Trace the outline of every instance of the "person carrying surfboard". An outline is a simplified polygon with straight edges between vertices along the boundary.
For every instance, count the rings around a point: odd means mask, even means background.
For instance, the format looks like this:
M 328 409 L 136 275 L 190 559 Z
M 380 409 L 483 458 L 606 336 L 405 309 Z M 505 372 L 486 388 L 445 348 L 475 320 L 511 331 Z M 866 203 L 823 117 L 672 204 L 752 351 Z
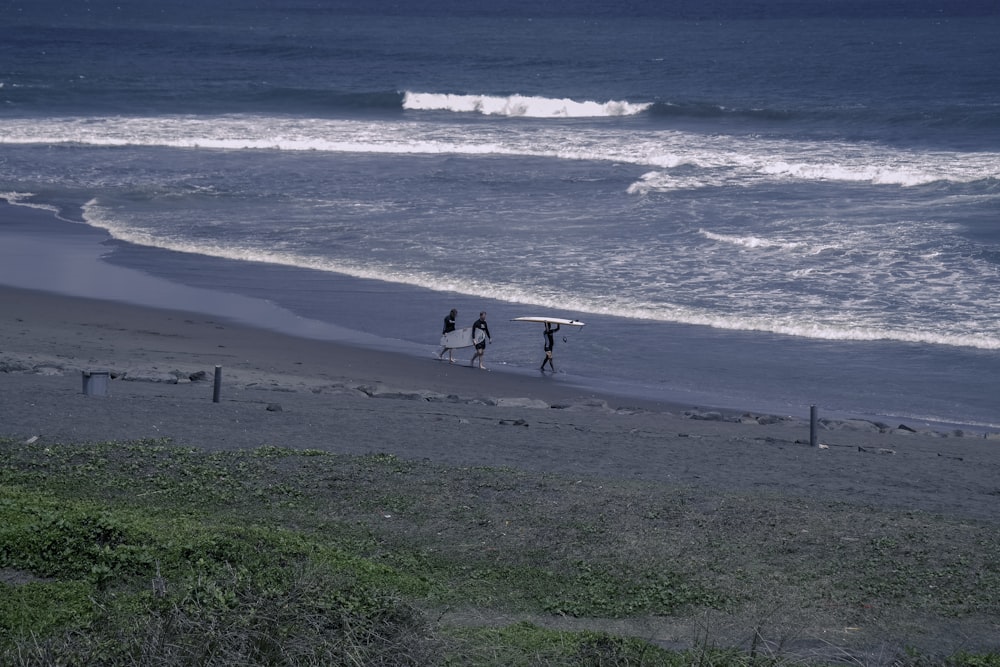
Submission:
M 488 326 L 486 322 L 486 311 L 480 313 L 479 319 L 472 325 L 472 333 L 475 344 L 475 353 L 469 364 L 474 365 L 478 357 L 480 369 L 485 369 L 483 361 L 487 340 L 491 343 L 491 337 Z M 477 332 L 482 331 L 482 332 L 477 339 Z
M 553 373 L 555 372 L 553 361 L 554 337 L 554 333 L 559 331 L 561 325 L 557 324 L 553 330 L 550 322 L 545 322 L 544 337 L 545 341 L 544 346 L 545 357 L 541 365 L 540 369 L 543 373 L 548 363 Z
M 456 330 L 456 318 L 458 313 L 457 309 L 451 309 L 448 315 L 444 319 L 444 324 L 442 334 L 442 336 Z M 449 354 L 449 362 L 454 364 L 453 349 L 449 347 L 444 347 L 439 354 L 439 359 L 443 359 L 443 355 L 446 350 Z

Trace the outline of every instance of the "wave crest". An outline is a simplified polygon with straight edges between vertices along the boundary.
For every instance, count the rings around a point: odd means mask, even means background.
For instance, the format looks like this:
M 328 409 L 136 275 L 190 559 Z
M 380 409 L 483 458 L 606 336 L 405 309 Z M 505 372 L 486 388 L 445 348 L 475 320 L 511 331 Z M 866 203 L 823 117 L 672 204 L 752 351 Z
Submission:
M 497 116 L 541 118 L 584 118 L 629 116 L 641 113 L 652 105 L 646 103 L 633 103 L 625 101 L 577 101 L 565 98 L 560 99 L 532 96 L 513 95 L 509 96 L 467 95 L 405 92 L 403 102 L 403 109 L 429 111 L 447 111 Z
M 764 238 L 753 235 L 746 235 L 742 236 L 721 234 L 708 231 L 703 229 L 698 232 L 706 238 L 717 242 L 726 243 L 752 249 L 769 249 L 796 250 L 806 246 L 801 242 L 789 241 L 781 240 L 777 241 Z

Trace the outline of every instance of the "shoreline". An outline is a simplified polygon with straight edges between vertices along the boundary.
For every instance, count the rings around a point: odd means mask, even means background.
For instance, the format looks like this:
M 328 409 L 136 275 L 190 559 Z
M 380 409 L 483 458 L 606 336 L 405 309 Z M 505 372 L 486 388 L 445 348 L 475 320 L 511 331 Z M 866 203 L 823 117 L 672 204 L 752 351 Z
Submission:
M 357 357 L 352 369 L 369 368 L 378 376 L 394 365 L 400 369 L 393 383 L 415 389 L 472 391 L 483 378 L 474 380 L 464 374 L 452 375 L 443 368 L 429 370 L 424 362 L 437 347 L 400 340 L 389 341 L 330 323 L 305 318 L 267 301 L 238 294 L 187 285 L 106 261 L 108 235 L 83 223 L 70 222 L 48 210 L 3 202 L 0 198 L 0 213 L 6 217 L 0 231 L 4 242 L 0 247 L 0 294 L 4 303 L 24 305 L 37 301 L 36 317 L 47 310 L 73 312 L 76 319 L 100 328 L 102 321 L 122 322 L 142 318 L 154 318 L 170 329 L 172 318 L 221 322 L 231 332 L 239 330 L 243 340 L 255 339 L 254 345 L 263 349 L 271 336 L 278 347 L 309 348 L 304 357 L 345 356 Z M 598 391 L 582 386 L 575 377 L 564 374 L 540 377 L 524 370 L 491 364 L 487 354 L 490 385 L 520 394 L 569 396 L 602 394 L 614 400 L 645 406 L 680 405 L 675 402 Z M 456 351 L 454 369 L 464 369 L 472 348 Z M 61 226 L 57 233 L 46 227 L 55 224 Z
M 9 360 L 76 371 L 90 369 L 110 370 L 112 374 L 152 380 L 151 371 L 209 372 L 221 365 L 226 379 L 242 384 L 267 382 L 276 388 L 320 386 L 333 383 L 378 384 L 401 391 L 438 393 L 444 395 L 516 397 L 551 402 L 599 399 L 634 408 L 652 410 L 677 410 L 680 404 L 636 400 L 584 391 L 575 386 L 515 373 L 484 371 L 466 364 L 382 350 L 330 340 L 296 336 L 252 326 L 200 312 L 171 310 L 0 285 L 0 296 L 8 316 L 3 323 L 6 342 L 0 356 Z M 176 369 L 163 366 L 169 361 Z
M 480 384 L 490 388 L 489 393 L 535 398 L 599 397 L 614 404 L 657 410 L 677 410 L 690 403 L 661 396 L 643 397 L 638 391 L 601 389 L 572 374 L 541 375 L 502 364 L 491 364 L 487 353 L 488 374 L 479 379 L 479 371 L 462 362 L 471 356 L 471 349 L 455 351 L 456 364 L 425 364 L 439 348 L 397 339 L 390 340 L 299 315 L 267 301 L 235 293 L 187 285 L 108 261 L 110 236 L 81 222 L 72 222 L 48 209 L 0 201 L 0 213 L 5 219 L 0 231 L 4 242 L 0 247 L 0 298 L 5 304 L 37 307 L 32 317 L 47 317 L 49 312 L 74 313 L 74 322 L 101 329 L 104 324 L 153 319 L 177 336 L 174 320 L 216 322 L 262 351 L 270 344 L 280 349 L 303 349 L 302 358 L 355 358 L 347 367 L 353 375 L 381 377 L 390 371 L 390 384 L 412 390 L 467 394 L 481 391 Z M 110 367 L 129 365 L 125 359 L 107 359 L 101 364 Z M 716 407 L 711 400 L 699 404 L 736 413 L 736 408 Z M 282 372 L 300 371 L 309 364 L 300 361 L 297 368 Z
M 395 365 L 399 371 L 390 381 L 405 387 L 447 393 L 477 391 L 484 379 L 427 366 L 437 346 L 403 339 L 389 339 L 298 315 L 263 299 L 208 287 L 205 278 L 216 275 L 212 269 L 202 279 L 191 281 L 170 273 L 160 277 L 144 270 L 145 264 L 119 263 L 114 257 L 120 250 L 106 233 L 46 209 L 0 202 L 3 242 L 0 253 L 0 287 L 27 291 L 81 301 L 76 304 L 52 305 L 57 310 L 73 309 L 79 318 L 90 318 L 95 327 L 105 315 L 91 317 L 90 311 L 108 312 L 113 304 L 147 311 L 143 314 L 107 316 L 125 320 L 158 317 L 163 313 L 188 313 L 188 320 L 218 320 L 231 329 L 255 330 L 263 340 L 272 335 L 281 347 L 313 346 L 304 359 L 323 358 L 336 348 L 335 356 L 363 359 L 349 368 L 351 374 L 364 376 Z M 725 387 L 726 367 L 706 357 L 709 367 L 697 369 L 698 362 L 689 365 L 685 390 L 649 386 L 608 377 L 591 378 L 564 373 L 541 376 L 526 369 L 492 362 L 487 384 L 501 392 L 520 397 L 546 396 L 599 398 L 616 405 L 675 412 L 688 408 L 738 414 L 749 411 L 808 421 L 810 399 L 786 405 L 751 397 L 747 400 L 697 390 L 703 378 L 708 377 L 710 386 Z M 990 425 L 954 420 L 933 420 L 895 416 L 891 413 L 845 411 L 818 405 L 821 417 L 839 420 L 901 421 L 917 428 L 946 432 L 957 429 L 987 434 L 994 430 Z M 372 305 L 371 286 L 335 283 L 331 298 Z M 385 304 L 397 304 L 401 296 L 388 293 Z M 420 318 L 411 307 L 403 319 Z M 673 354 L 680 354 L 676 341 L 669 341 Z M 301 289 L 316 289 L 305 279 Z M 310 364 L 299 361 L 296 373 Z M 472 370 L 457 362 L 454 369 Z M 859 387 L 867 395 L 876 389 Z M 194 272 L 198 267 L 182 263 Z

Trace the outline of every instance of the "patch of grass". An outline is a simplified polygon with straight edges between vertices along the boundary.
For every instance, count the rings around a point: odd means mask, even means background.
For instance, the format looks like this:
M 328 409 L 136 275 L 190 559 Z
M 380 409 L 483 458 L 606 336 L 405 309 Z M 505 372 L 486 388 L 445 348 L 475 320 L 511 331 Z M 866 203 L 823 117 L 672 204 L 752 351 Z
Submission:
M 14 487 L 0 491 L 0 566 L 27 570 L 39 576 L 88 581 L 102 587 L 112 575 L 147 574 L 153 563 L 152 535 L 125 523 L 118 513 L 97 510 L 75 503 L 62 502 Z
M 603 566 L 596 567 L 580 561 L 578 574 L 569 581 L 569 585 L 561 589 L 558 596 L 546 600 L 544 607 L 546 612 L 579 617 L 598 617 L 617 618 L 648 615 L 671 615 L 685 608 L 700 607 L 721 607 L 727 601 L 722 594 L 712 592 L 691 584 L 682 577 L 668 571 L 631 572 L 629 567 L 619 571 Z
M 430 665 L 439 652 L 422 615 L 412 605 L 382 590 L 365 588 L 347 576 L 301 563 L 275 567 L 263 574 L 234 566 L 210 576 L 193 573 L 176 580 L 162 580 L 156 589 L 121 597 L 105 593 L 95 597 L 91 621 L 85 630 L 68 628 L 61 633 L 33 634 L 1 654 L 7 664 L 92 664 L 115 665 L 148 664 L 180 665 L 203 664 L 231 665 L 315 664 Z
M 0 584 L 0 633 L 10 636 L 44 636 L 57 631 L 82 629 L 92 620 L 92 607 L 90 597 L 92 589 L 87 583 L 76 581 L 60 582 L 32 581 L 21 585 L 10 585 Z
M 40 446 L 0 439 L 0 566 L 47 579 L 24 586 L 0 585 L 0 664 L 187 664 L 226 661 L 248 664 L 701 664 L 779 664 L 782 653 L 760 653 L 757 639 L 768 634 L 752 609 L 777 608 L 788 612 L 772 633 L 828 638 L 829 628 L 874 628 L 857 643 L 841 629 L 836 656 L 859 655 L 864 642 L 903 647 L 904 635 L 872 634 L 880 628 L 925 628 L 929 618 L 986 622 L 1000 615 L 1000 535 L 994 528 L 924 515 L 760 495 L 738 496 L 646 484 L 575 479 L 482 468 L 449 468 L 382 455 L 353 457 L 270 446 L 222 453 L 173 446 L 163 441 Z M 724 616 L 743 630 L 691 637 L 689 653 L 667 653 L 649 641 L 591 630 L 607 619 L 619 619 L 615 627 L 643 627 L 659 618 L 688 622 L 707 611 Z M 919 664 L 920 656 L 970 665 L 993 665 L 995 647 L 978 643 L 967 653 L 940 652 L 944 643 L 922 643 L 908 659 L 901 648 L 893 649 L 901 664 Z M 479 617 L 530 618 L 533 622 L 474 628 L 437 623 L 451 609 L 472 609 Z M 591 620 L 572 631 L 547 629 L 538 623 L 546 618 L 568 623 Z M 793 641 L 781 649 L 797 656 Z
M 450 628 L 445 632 L 455 643 L 452 654 L 444 665 L 503 665 L 509 667 L 533 667 L 537 665 L 571 664 L 583 667 L 594 665 L 655 665 L 665 667 L 692 665 L 686 655 L 657 648 L 647 641 L 630 637 L 618 637 L 596 632 L 572 632 L 549 630 L 527 622 L 502 627 Z
M 0 566 L 26 570 L 38 576 L 89 582 L 99 590 L 114 582 L 121 585 L 131 580 L 149 580 L 155 576 L 170 577 L 191 572 L 213 574 L 236 565 L 264 573 L 279 568 L 284 563 L 307 559 L 341 572 L 348 572 L 359 581 L 376 582 L 415 594 L 426 592 L 421 580 L 399 572 L 384 564 L 354 555 L 303 534 L 273 525 L 231 525 L 225 516 L 210 520 L 204 517 L 181 515 L 155 518 L 125 508 L 109 506 L 98 508 L 89 501 L 66 499 L 60 501 L 13 488 L 0 490 Z

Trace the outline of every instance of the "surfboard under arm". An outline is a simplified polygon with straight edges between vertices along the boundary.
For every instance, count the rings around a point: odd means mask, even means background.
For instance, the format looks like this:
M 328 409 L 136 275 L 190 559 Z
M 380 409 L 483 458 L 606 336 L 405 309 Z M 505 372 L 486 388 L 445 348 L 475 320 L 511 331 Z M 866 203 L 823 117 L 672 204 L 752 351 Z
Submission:
M 475 331 L 475 338 L 479 340 L 474 340 L 474 327 L 465 327 L 442 335 L 440 342 L 441 347 L 455 349 L 472 346 L 485 339 L 485 333 L 480 330 Z

